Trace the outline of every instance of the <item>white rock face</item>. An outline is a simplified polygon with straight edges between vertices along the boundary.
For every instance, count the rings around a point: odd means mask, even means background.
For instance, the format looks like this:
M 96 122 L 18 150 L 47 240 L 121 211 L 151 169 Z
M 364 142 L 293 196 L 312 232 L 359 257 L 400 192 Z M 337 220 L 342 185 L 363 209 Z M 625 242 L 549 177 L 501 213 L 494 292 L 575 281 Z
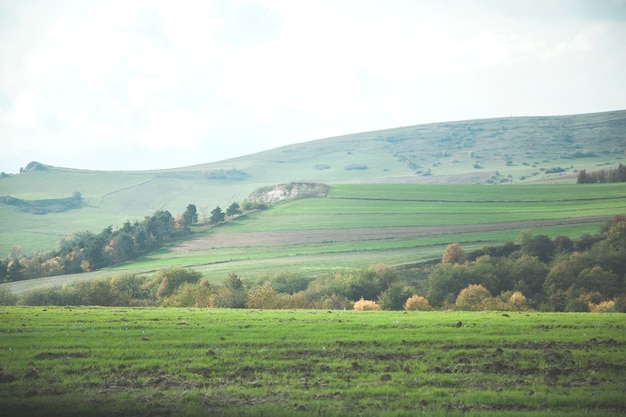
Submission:
M 312 197 L 324 197 L 327 193 L 327 187 L 325 184 L 317 183 L 290 183 L 286 184 L 281 184 L 273 186 L 259 188 L 252 193 L 246 200 L 252 203 L 270 204 L 289 199 Z

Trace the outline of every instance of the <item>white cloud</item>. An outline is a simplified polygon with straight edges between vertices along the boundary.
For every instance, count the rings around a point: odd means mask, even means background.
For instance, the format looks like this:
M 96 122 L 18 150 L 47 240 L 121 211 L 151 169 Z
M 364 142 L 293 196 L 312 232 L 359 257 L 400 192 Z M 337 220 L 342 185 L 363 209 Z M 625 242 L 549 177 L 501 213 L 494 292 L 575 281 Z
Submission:
M 466 0 L 431 2 L 414 0 L 293 2 L 288 0 L 192 1 L 147 0 L 102 2 L 92 1 L 35 1 L 0 4 L 0 16 L 9 16 L 0 29 L 0 132 L 10 143 L 10 152 L 0 156 L 0 170 L 15 171 L 30 160 L 36 149 L 44 156 L 58 159 L 41 162 L 79 167 L 112 168 L 153 168 L 205 162 L 293 142 L 359 131 L 428 122 L 509 115 L 553 114 L 626 108 L 626 82 L 622 74 L 626 59 L 624 48 L 626 1 L 605 2 L 608 12 L 591 0 L 518 1 Z M 121 165 L 121 159 L 94 161 L 80 150 L 112 149 L 100 155 L 113 154 L 119 146 L 144 152 L 141 166 Z M 60 144 L 73 144 L 73 159 L 62 158 L 54 147 Z

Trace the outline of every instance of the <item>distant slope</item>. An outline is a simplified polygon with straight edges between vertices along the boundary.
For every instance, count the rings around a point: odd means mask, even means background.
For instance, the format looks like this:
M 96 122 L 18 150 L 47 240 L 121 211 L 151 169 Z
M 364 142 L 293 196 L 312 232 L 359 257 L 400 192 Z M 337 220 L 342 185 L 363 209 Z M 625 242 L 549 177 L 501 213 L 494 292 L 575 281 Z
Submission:
M 41 163 L 31 163 L 23 174 L 0 177 L 0 195 L 30 201 L 60 199 L 77 192 L 81 194 L 83 205 L 80 209 L 37 215 L 21 212 L 14 206 L 0 204 L 0 256 L 5 256 L 13 244 L 21 245 L 26 253 L 51 250 L 58 239 L 80 230 L 98 231 L 109 225 L 118 226 L 124 221 L 139 219 L 160 209 L 170 210 L 173 214 L 182 213 L 189 202 L 209 211 L 217 205 L 224 207 L 234 201 L 241 201 L 257 187 L 295 181 L 313 181 L 331 183 L 369 183 L 392 182 L 429 183 L 485 183 L 574 182 L 577 169 L 597 170 L 601 167 L 613 167 L 623 161 L 626 148 L 626 110 L 602 113 L 552 117 L 502 118 L 421 125 L 354 134 L 291 145 L 223 161 L 170 170 L 114 172 L 78 170 L 48 166 Z

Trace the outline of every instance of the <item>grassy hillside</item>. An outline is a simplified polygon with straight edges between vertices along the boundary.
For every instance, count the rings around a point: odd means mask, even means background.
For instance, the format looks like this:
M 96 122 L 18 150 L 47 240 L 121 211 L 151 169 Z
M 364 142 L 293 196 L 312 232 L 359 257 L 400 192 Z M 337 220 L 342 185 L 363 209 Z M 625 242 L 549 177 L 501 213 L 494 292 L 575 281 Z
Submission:
M 328 186 L 327 197 L 289 200 L 274 205 L 269 210 L 254 212 L 214 228 L 196 227 L 194 238 L 163 249 L 132 263 L 93 273 L 15 282 L 7 285 L 17 294 L 38 287 L 133 271 L 146 272 L 177 265 L 199 270 L 209 281 L 222 282 L 231 271 L 252 280 L 265 274 L 292 272 L 313 277 L 326 271 L 345 268 L 360 268 L 381 263 L 407 269 L 416 263 L 440 258 L 446 245 L 453 242 L 461 243 L 466 251 L 516 240 L 523 229 L 531 229 L 535 235 L 544 234 L 553 238 L 560 235 L 577 238 L 585 233 L 596 234 L 609 217 L 626 213 L 626 183 L 584 185 L 560 184 L 510 185 L 506 186 L 407 184 L 336 184 Z
M 110 225 L 116 226 L 127 220 L 140 219 L 160 209 L 166 209 L 175 214 L 183 212 L 187 204 L 194 203 L 200 209 L 227 206 L 230 202 L 243 200 L 249 193 L 260 186 L 302 180 L 332 183 L 374 183 L 378 182 L 425 183 L 473 183 L 574 182 L 577 169 L 595 170 L 604 167 L 613 167 L 623 160 L 626 147 L 626 110 L 606 113 L 553 117 L 506 118 L 422 125 L 355 134 L 302 143 L 219 162 L 170 170 L 131 172 L 111 172 L 76 170 L 30 164 L 22 175 L 0 176 L 0 196 L 9 196 L 29 202 L 67 198 L 79 191 L 84 203 L 82 207 L 42 215 L 24 211 L 14 205 L 0 204 L 0 255 L 5 256 L 13 244 L 21 245 L 25 253 L 51 250 L 59 238 L 80 230 L 98 231 Z
M 283 202 L 268 210 L 255 213 L 199 235 L 194 239 L 145 259 L 133 267 L 156 268 L 160 265 L 187 265 L 200 269 L 209 277 L 224 277 L 229 272 L 254 275 L 282 270 L 296 270 L 301 273 L 314 273 L 338 267 L 362 267 L 378 263 L 400 266 L 440 257 L 446 244 L 457 241 L 469 250 L 516 239 L 521 229 L 530 228 L 535 234 L 578 236 L 584 233 L 596 233 L 607 217 L 626 212 L 626 184 L 580 185 L 533 185 L 498 187 L 467 185 L 368 184 L 364 185 L 331 185 L 326 198 L 300 199 Z

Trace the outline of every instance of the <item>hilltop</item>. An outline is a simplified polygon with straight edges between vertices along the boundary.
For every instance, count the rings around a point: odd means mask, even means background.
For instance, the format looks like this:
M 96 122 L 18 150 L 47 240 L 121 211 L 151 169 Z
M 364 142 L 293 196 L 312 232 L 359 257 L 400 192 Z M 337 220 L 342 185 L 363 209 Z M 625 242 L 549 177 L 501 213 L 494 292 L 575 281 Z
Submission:
M 128 220 L 141 219 L 157 210 L 169 210 L 174 214 L 182 213 L 189 202 L 195 204 L 201 211 L 243 200 L 254 190 L 265 186 L 295 182 L 338 183 L 399 183 L 512 184 L 547 182 L 573 183 L 579 169 L 595 170 L 601 167 L 614 167 L 623 161 L 626 147 L 626 110 L 601 113 L 548 117 L 517 117 L 429 124 L 360 133 L 296 144 L 222 161 L 175 169 L 147 171 L 91 171 L 49 166 L 44 163 L 32 162 L 18 175 L 3 175 L 0 180 L 0 254 L 7 254 L 12 244 L 20 244 L 26 253 L 53 249 L 58 239 L 80 230 L 98 231 L 110 225 L 119 225 Z M 68 196 L 81 196 L 80 204 L 66 204 L 73 201 Z M 33 210 L 43 206 L 51 209 Z

